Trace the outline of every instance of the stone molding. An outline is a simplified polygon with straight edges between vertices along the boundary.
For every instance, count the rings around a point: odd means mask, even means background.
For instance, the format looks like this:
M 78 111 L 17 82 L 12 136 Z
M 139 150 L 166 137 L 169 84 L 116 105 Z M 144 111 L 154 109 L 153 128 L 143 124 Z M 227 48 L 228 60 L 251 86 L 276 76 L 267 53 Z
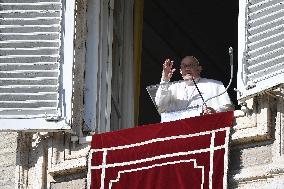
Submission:
M 237 117 L 235 118 L 235 122 L 233 126 L 231 139 L 233 144 L 246 143 L 253 141 L 259 141 L 266 140 L 271 138 L 271 129 L 272 125 L 271 116 L 272 116 L 271 109 L 272 104 L 270 103 L 274 100 L 268 95 L 262 95 L 253 98 L 247 101 L 248 107 L 249 112 L 246 115 Z
M 86 170 L 87 168 L 87 156 L 89 152 L 90 148 L 90 145 L 86 144 L 84 144 L 72 143 L 70 134 L 64 133 L 60 134 L 56 133 L 58 134 L 54 134 L 52 138 L 49 142 L 48 157 L 49 161 L 48 162 L 48 173 L 53 176 L 58 174 L 67 173 L 65 172 L 72 173 L 81 172 Z M 61 140 L 64 136 L 65 140 Z M 68 146 L 64 145 L 68 143 Z

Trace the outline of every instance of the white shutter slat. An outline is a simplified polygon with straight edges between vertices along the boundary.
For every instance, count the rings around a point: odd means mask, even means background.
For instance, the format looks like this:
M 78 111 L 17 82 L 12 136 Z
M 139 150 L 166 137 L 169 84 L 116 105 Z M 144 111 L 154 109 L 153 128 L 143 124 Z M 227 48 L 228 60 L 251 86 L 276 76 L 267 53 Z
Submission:
M 16 109 L 20 107 L 21 108 L 35 108 L 48 107 L 52 107 L 56 106 L 57 102 L 58 101 L 40 101 L 30 100 L 32 101 L 27 101 L 21 102 L 17 101 L 11 103 L 10 101 L 0 101 L 0 107 L 3 108 L 7 109 L 8 108 L 16 108 Z
M 12 40 L 8 41 L 0 41 L 0 44 L 1 48 L 31 48 L 52 47 L 59 47 L 60 43 L 59 41 L 36 40 L 30 41 L 21 41 Z M 0 64 L 5 62 L 1 61 Z M 1 29 L 0 29 L 1 32 L 3 30 Z
M 49 70 L 58 69 L 58 65 L 57 62 L 43 63 L 45 62 L 40 62 L 38 63 L 25 63 L 17 64 L 19 63 L 14 64 L 10 63 L 6 64 L 0 64 L 0 70 L 2 71 L 6 71 L 23 70 L 32 70 L 36 65 L 37 70 Z
M 32 114 L 35 117 L 44 117 L 49 118 L 49 115 L 53 115 L 57 113 L 57 109 L 51 109 L 54 107 L 50 107 L 44 108 L 46 107 L 42 107 L 38 108 L 0 108 L 0 113 L 2 118 L 30 118 Z
M 43 16 L 47 18 L 50 17 L 60 17 L 60 11 L 51 10 L 39 11 L 35 11 L 29 12 L 25 11 L 16 11 L 14 10 L 12 15 L 6 11 L 1 13 L 2 18 L 0 19 L 4 19 L 5 18 L 6 20 L 11 19 L 24 19 L 39 18 L 43 17 Z M 10 12 L 12 12 L 11 10 Z
M 61 10 L 61 2 L 48 2 L 42 3 L 44 2 L 38 2 L 36 1 L 31 3 L 27 3 L 24 1 L 23 1 L 19 3 L 15 2 L 11 3 L 6 2 L 4 3 L 0 3 L 1 9 L 2 7 L 3 13 L 4 11 L 8 12 L 8 11 L 12 12 L 19 11 L 23 11 L 27 10 L 30 11 L 34 10 L 38 11 L 43 10 L 41 11 L 52 10 Z
M 56 71 L 50 70 L 46 71 L 48 70 L 17 70 L 15 71 L 0 71 L 0 77 L 11 78 L 26 78 L 43 77 L 53 77 L 57 78 L 58 77 Z
M 0 92 L 3 93 L 11 93 L 9 94 L 16 93 L 28 93 L 35 92 L 33 93 L 46 92 L 57 92 L 57 87 L 53 85 L 49 85 L 43 86 L 44 85 L 33 86 L 29 86 L 17 85 L 11 86 L 13 85 L 7 86 L 7 85 L 5 86 L 0 86 Z
M 15 55 L 24 55 L 28 56 L 33 55 L 40 55 L 44 56 L 49 55 L 57 56 L 58 50 L 58 48 L 53 49 L 47 48 L 30 49 L 11 49 L 7 48 L 5 49 L 0 49 L 0 56 Z
M 25 41 L 32 40 L 37 40 L 41 39 L 50 40 L 54 40 L 59 38 L 59 34 L 53 34 L 55 33 L 47 34 L 49 33 L 43 34 L 39 34 L 31 33 L 30 35 L 12 34 L 11 33 L 7 35 L 0 34 L 0 39 L 1 41 L 16 40 L 21 40 Z M 0 23 L 1 25 L 1 21 Z
M 7 56 L 0 56 L 0 65 L 1 63 L 1 62 L 6 63 L 28 63 L 45 62 L 53 62 L 58 61 L 59 55 L 41 56 L 43 55 L 27 55 L 17 56 L 13 55 L 9 56 L 9 55 Z
M 27 0 L 23 1 L 19 0 L 2 0 L 0 3 L 0 91 L 0 118 L 21 118 L 44 117 L 57 117 L 60 113 L 58 107 L 58 101 L 59 97 L 58 92 L 61 37 L 61 28 L 62 6 L 61 0 Z
M 0 101 L 12 101 L 11 104 L 13 104 L 13 102 L 18 101 L 36 100 L 46 100 L 55 99 L 56 101 L 57 93 L 54 93 L 48 92 L 46 93 L 15 93 L 11 94 L 7 93 L 0 93 Z
M 4 32 L 1 34 L 10 33 L 14 33 L 17 28 L 17 32 L 20 33 L 24 34 L 27 33 L 46 32 L 59 32 L 60 30 L 60 26 L 59 24 L 55 24 L 51 26 L 39 25 L 24 25 L 26 26 L 18 25 L 0 25 L 1 32 Z
M 59 23 L 60 22 L 60 18 L 46 19 L 43 18 L 39 19 L 33 18 L 35 19 L 26 20 L 28 19 L 12 19 L 14 20 L 8 19 L 0 20 L 0 24 L 3 25 L 55 25 Z M 13 14 L 12 12 L 11 14 Z

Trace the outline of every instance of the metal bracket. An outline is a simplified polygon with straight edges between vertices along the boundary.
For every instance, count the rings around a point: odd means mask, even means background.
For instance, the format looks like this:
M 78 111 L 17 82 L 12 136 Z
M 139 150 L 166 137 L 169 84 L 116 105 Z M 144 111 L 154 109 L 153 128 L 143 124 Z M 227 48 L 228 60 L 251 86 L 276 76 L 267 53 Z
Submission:
M 235 88 L 234 87 L 234 91 L 236 91 L 239 95 L 240 96 L 244 95 L 243 94 L 239 89 Z

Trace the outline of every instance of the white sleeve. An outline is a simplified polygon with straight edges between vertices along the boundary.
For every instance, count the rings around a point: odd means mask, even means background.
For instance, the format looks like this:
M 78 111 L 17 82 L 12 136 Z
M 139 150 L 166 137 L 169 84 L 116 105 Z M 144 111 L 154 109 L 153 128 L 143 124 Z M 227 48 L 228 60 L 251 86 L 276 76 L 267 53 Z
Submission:
M 166 112 L 170 104 L 172 96 L 172 93 L 170 89 L 170 84 L 168 82 L 162 81 L 161 81 L 160 85 L 157 90 L 155 98 L 155 102 L 158 109 L 159 113 Z

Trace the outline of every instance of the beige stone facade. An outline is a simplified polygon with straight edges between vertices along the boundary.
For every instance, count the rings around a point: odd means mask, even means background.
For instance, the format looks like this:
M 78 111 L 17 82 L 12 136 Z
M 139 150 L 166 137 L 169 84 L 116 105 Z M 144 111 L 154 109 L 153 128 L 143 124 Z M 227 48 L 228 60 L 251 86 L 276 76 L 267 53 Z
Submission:
M 283 173 L 284 169 L 283 142 L 283 88 L 281 87 L 265 94 L 254 98 L 248 107 L 250 111 L 250 114 L 243 117 L 236 118 L 236 122 L 233 128 L 232 140 L 230 149 L 229 172 L 229 176 L 230 188 L 284 188 L 284 177 Z
M 2 132 L 4 133 L 0 133 L 1 142 L 0 143 L 0 168 L 1 172 L 0 179 L 0 188 L 14 189 L 15 187 L 15 181 L 17 176 L 15 171 L 17 167 L 17 133 L 13 132 Z
M 82 129 L 84 124 L 83 119 L 84 100 L 83 95 L 84 80 L 85 45 L 87 36 L 86 19 L 86 11 L 89 5 L 84 0 L 76 0 L 76 28 L 75 51 L 75 63 L 76 71 L 74 75 L 77 78 L 74 83 L 73 120 L 72 130 L 68 131 L 48 132 L 21 131 L 19 132 L 4 132 L 0 133 L 1 138 L 0 147 L 0 188 L 7 189 L 13 188 L 26 189 L 37 189 L 41 188 L 56 189 L 81 189 L 85 188 L 90 184 L 88 178 L 88 155 L 90 148 L 90 139 L 91 133 Z M 284 188 L 284 91 L 283 86 L 279 86 L 274 89 L 252 98 L 246 101 L 247 105 L 246 113 L 239 110 L 235 112 L 235 122 L 233 126 L 230 144 L 228 182 L 229 180 L 229 188 L 250 189 L 250 188 L 267 189 L 280 189 Z M 116 39 L 119 44 L 117 48 L 121 46 L 119 34 Z M 127 40 L 127 34 L 123 33 L 122 34 Z M 129 12 L 134 8 L 130 7 Z

